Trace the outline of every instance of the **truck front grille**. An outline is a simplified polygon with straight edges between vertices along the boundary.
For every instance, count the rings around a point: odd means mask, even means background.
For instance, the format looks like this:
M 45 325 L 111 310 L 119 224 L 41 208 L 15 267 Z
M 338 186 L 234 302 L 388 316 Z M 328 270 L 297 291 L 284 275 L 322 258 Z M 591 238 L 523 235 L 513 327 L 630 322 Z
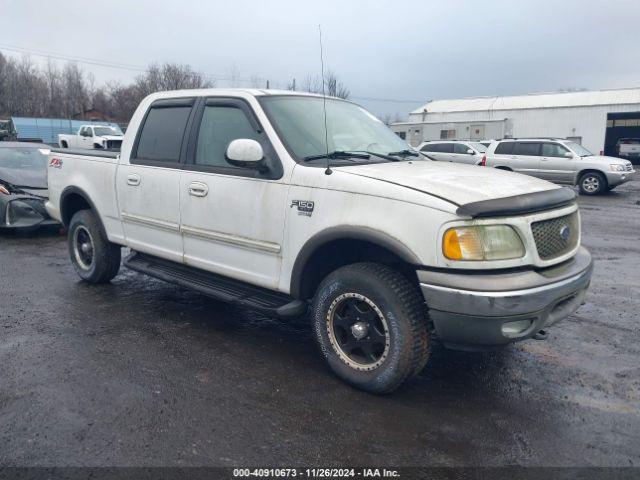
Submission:
M 580 235 L 578 213 L 574 212 L 564 216 L 532 223 L 531 227 L 539 257 L 543 260 L 549 260 L 561 256 L 574 249 L 577 245 Z
M 107 149 L 120 150 L 122 142 L 121 140 L 108 140 L 106 146 Z

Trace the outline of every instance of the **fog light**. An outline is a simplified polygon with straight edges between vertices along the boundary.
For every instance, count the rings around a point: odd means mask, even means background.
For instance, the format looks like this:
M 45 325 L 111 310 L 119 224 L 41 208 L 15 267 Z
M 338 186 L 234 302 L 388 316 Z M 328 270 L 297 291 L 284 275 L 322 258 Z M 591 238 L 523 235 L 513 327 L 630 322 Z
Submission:
M 530 328 L 533 323 L 533 319 L 523 319 L 525 320 L 520 320 L 509 322 L 504 323 L 501 328 L 502 332 L 505 336 L 512 337 L 518 336 Z

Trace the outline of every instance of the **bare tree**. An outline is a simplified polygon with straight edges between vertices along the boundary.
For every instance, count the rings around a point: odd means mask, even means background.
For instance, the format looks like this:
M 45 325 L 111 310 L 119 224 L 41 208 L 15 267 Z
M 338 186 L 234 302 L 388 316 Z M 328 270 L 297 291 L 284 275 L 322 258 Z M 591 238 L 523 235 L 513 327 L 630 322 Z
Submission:
M 328 71 L 325 76 L 325 80 L 326 90 L 327 95 L 339 98 L 347 99 L 350 95 L 350 91 L 343 82 L 339 80 L 338 76 L 332 71 Z
M 263 84 L 263 80 L 257 75 L 251 75 L 250 78 L 250 84 L 251 88 L 256 88 L 256 89 L 260 88 Z
M 324 93 L 329 96 L 347 99 L 350 95 L 350 91 L 334 72 L 329 71 L 325 74 L 324 81 Z M 323 81 L 321 77 L 316 75 L 316 76 L 307 75 L 303 84 L 303 90 L 312 93 L 320 94 L 323 93 Z

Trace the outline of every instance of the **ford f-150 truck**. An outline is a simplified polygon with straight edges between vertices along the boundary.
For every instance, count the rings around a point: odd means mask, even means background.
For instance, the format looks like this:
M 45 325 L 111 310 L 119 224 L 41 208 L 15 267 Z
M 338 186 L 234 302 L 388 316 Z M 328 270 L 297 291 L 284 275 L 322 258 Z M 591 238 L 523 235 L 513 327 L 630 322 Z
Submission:
M 58 144 L 60 148 L 68 148 L 101 149 L 116 150 L 120 149 L 123 137 L 122 131 L 117 126 L 101 125 L 84 125 L 79 128 L 77 135 L 61 134 L 58 135 Z
M 506 171 L 432 161 L 413 150 L 370 113 L 350 101 L 293 92 L 212 89 L 155 93 L 143 100 L 131 120 L 119 154 L 103 151 L 56 150 L 49 158 L 49 213 L 67 227 L 70 259 L 80 277 L 90 283 L 109 282 L 120 270 L 122 245 L 132 250 L 123 263 L 130 269 L 197 290 L 214 297 L 286 318 L 309 313 L 315 338 L 328 365 L 340 378 L 357 387 L 377 394 L 391 391 L 425 367 L 433 341 L 458 349 L 491 348 L 542 335 L 541 331 L 575 311 L 582 303 L 592 273 L 592 258 L 580 244 L 580 219 L 574 191 L 539 179 Z

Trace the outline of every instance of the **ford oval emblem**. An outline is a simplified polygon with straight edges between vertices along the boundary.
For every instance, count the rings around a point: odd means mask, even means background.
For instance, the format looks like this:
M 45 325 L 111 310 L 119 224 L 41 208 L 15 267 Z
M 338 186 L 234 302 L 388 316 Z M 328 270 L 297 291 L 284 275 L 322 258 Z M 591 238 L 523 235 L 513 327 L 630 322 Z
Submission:
M 561 227 L 559 233 L 562 239 L 566 241 L 569 239 L 571 232 L 571 231 L 570 227 L 565 225 L 566 226 Z

